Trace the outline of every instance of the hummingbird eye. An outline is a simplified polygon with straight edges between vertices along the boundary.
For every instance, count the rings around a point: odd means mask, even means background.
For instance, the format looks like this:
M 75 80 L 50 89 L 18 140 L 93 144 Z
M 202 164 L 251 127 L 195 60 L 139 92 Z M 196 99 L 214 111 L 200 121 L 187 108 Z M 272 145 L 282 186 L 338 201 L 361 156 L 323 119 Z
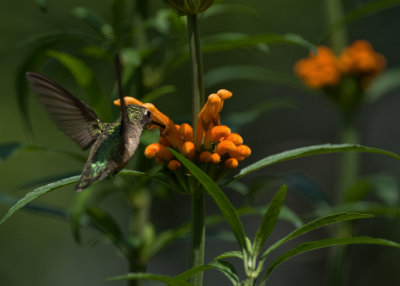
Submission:
M 151 113 L 148 109 L 145 113 L 145 115 L 149 118 L 151 118 Z

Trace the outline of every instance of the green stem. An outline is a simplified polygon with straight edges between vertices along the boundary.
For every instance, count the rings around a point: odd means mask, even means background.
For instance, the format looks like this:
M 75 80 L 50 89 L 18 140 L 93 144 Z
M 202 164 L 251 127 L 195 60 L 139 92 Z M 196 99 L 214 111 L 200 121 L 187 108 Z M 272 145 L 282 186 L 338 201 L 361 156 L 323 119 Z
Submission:
M 341 286 L 346 285 L 348 279 L 350 264 L 350 258 L 349 246 L 344 246 L 346 247 L 332 248 L 329 253 L 328 268 L 329 271 L 328 276 L 328 281 L 327 285 L 332 286 Z M 339 183 L 338 189 L 337 202 L 339 204 L 345 203 L 348 196 L 348 192 L 352 185 L 356 183 L 358 175 L 359 163 L 359 153 L 355 152 L 346 152 L 341 155 Z M 354 127 L 354 123 L 351 117 L 343 120 L 341 132 L 341 142 L 346 143 L 355 144 L 359 144 L 359 136 L 357 131 Z M 354 231 L 353 226 L 350 222 L 342 223 L 334 228 L 334 235 L 337 237 L 351 237 Z
M 346 199 L 348 192 L 349 188 L 356 182 L 358 176 L 359 162 L 359 153 L 355 152 L 346 152 L 341 155 L 340 174 L 338 199 L 338 203 L 343 203 Z M 344 120 L 341 131 L 341 143 L 358 144 L 359 142 L 359 135 L 357 131 L 354 127 L 353 119 Z
M 201 50 L 197 15 L 193 14 L 194 15 L 187 15 L 187 23 L 189 47 L 191 59 L 192 79 L 192 125 L 195 130 L 197 123 L 197 116 L 204 104 L 204 81 L 202 57 Z M 205 226 L 204 219 L 205 215 L 204 206 L 204 194 L 203 190 L 190 182 L 191 190 L 191 266 L 194 267 L 199 266 L 204 264 L 205 232 Z M 199 273 L 192 278 L 193 285 L 197 286 L 201 286 L 203 281 L 203 274 Z
M 202 56 L 200 42 L 198 23 L 198 19 L 196 14 L 191 15 L 187 15 L 187 23 L 189 46 L 190 54 L 191 58 L 192 78 L 192 86 L 193 84 L 192 93 L 192 125 L 195 130 L 197 121 L 197 115 L 200 111 L 204 103 L 204 80 L 203 69 Z
M 205 233 L 205 215 L 204 192 L 200 189 L 196 189 L 191 196 L 191 267 L 195 267 L 200 266 L 204 264 Z M 191 283 L 196 286 L 201 286 L 203 281 L 203 276 L 202 272 L 192 277 Z
M 342 20 L 344 15 L 342 1 L 340 0 L 325 0 L 325 7 L 327 18 L 328 25 L 331 26 Z M 334 52 L 338 54 L 346 47 L 347 43 L 347 31 L 343 28 L 334 33 L 330 38 L 331 42 L 331 46 Z

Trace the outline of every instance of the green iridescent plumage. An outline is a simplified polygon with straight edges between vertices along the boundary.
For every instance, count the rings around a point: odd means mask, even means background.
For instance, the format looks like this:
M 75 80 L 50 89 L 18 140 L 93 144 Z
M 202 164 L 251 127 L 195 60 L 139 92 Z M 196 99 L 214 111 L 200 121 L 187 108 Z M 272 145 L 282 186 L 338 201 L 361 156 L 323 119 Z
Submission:
M 27 78 L 35 92 L 37 93 L 39 101 L 44 105 L 60 129 L 74 140 L 83 150 L 93 145 L 86 163 L 83 169 L 81 177 L 76 187 L 78 191 L 85 189 L 95 181 L 103 179 L 108 176 L 118 172 L 123 168 L 133 155 L 139 143 L 140 136 L 145 126 L 152 121 L 150 113 L 145 107 L 133 104 L 128 106 L 121 104 L 121 116 L 114 123 L 104 123 L 89 106 L 75 97 L 65 89 L 50 79 L 38 73 L 32 72 L 27 72 Z M 122 91 L 120 89 L 120 100 L 123 101 Z

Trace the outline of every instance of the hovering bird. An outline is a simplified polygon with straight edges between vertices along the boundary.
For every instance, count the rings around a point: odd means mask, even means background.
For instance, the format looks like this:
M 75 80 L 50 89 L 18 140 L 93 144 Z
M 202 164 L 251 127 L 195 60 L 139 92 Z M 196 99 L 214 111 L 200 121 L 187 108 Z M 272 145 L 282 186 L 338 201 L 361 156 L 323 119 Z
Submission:
M 27 72 L 26 77 L 41 103 L 43 104 L 58 127 L 61 130 L 73 140 L 84 150 L 93 145 L 86 163 L 83 168 L 81 176 L 75 190 L 80 191 L 90 186 L 93 182 L 101 180 L 113 174 L 117 173 L 124 167 L 134 154 L 138 146 L 140 137 L 144 128 L 150 124 L 155 124 L 165 128 L 163 125 L 152 120 L 150 111 L 144 107 L 134 104 L 126 106 L 124 101 L 120 73 L 120 64 L 117 56 L 115 62 L 119 96 L 121 103 L 121 115 L 115 122 L 109 123 L 104 123 L 89 106 L 74 96 L 60 85 L 43 75 L 35 72 Z

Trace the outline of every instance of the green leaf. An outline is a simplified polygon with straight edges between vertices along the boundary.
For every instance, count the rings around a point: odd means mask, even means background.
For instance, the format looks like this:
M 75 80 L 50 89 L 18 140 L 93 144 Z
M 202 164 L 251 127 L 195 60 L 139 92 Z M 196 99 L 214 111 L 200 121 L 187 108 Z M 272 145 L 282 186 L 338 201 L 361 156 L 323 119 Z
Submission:
M 4 223 L 8 218 L 12 216 L 15 212 L 23 207 L 30 202 L 36 199 L 49 192 L 74 183 L 78 181 L 80 176 L 72 176 L 74 177 L 67 178 L 35 189 L 31 192 L 28 193 L 10 208 L 4 217 L 0 220 L 0 224 Z
M 83 21 L 106 39 L 106 40 L 111 41 L 114 39 L 114 35 L 112 26 L 108 23 L 103 20 L 98 14 L 91 10 L 85 7 L 75 7 L 71 13 L 72 16 Z
M 390 206 L 380 203 L 369 202 L 361 201 L 355 202 L 342 204 L 328 208 L 319 209 L 315 212 L 317 216 L 324 216 L 340 212 L 355 212 L 366 213 L 371 214 L 377 216 L 382 216 L 390 218 L 400 218 L 400 207 L 396 206 Z
M 236 175 L 231 180 L 236 180 L 242 177 L 260 169 L 277 163 L 293 159 L 305 157 L 313 155 L 328 154 L 332 153 L 345 152 L 350 152 L 354 151 L 359 152 L 372 153 L 386 155 L 395 159 L 400 160 L 400 156 L 392 152 L 381 149 L 354 144 L 323 144 L 321 145 L 317 145 L 299 148 L 286 151 L 276 154 L 268 156 L 244 168 Z M 229 183 L 228 181 L 225 185 Z
M 278 44 L 284 43 L 287 44 L 291 44 L 303 47 L 312 51 L 316 53 L 316 47 L 311 43 L 306 40 L 300 36 L 295 34 L 277 35 L 279 34 L 267 34 L 251 35 L 239 33 L 229 33 L 225 32 L 206 36 L 202 37 L 202 51 L 205 53 L 226 51 L 235 50 L 233 49 L 252 47 L 261 45 Z
M 264 215 L 260 226 L 257 231 L 255 236 L 253 246 L 255 256 L 260 252 L 265 242 L 271 233 L 276 224 L 277 221 L 286 196 L 287 187 L 284 184 L 279 190 L 270 203 L 268 208 Z
M 59 61 L 67 70 L 71 73 L 78 84 L 82 89 L 87 97 L 91 106 L 97 114 L 101 115 L 105 120 L 110 120 L 110 109 L 111 105 L 107 98 L 103 95 L 93 72 L 88 65 L 76 57 L 66 53 L 54 50 L 48 50 L 46 54 L 50 57 L 52 57 Z
M 227 197 L 221 190 L 215 182 L 205 173 L 195 165 L 191 161 L 187 159 L 182 155 L 173 149 L 169 148 L 169 149 L 174 155 L 191 173 L 202 185 L 207 192 L 214 200 L 220 209 L 221 212 L 231 228 L 241 249 L 246 249 L 245 236 L 244 230 L 241 222 L 235 209 L 232 205 Z
M 370 218 L 374 216 L 368 214 L 350 213 L 339 213 L 341 214 L 336 214 L 317 219 L 295 230 L 285 237 L 275 243 L 266 250 L 262 255 L 261 259 L 265 259 L 266 256 L 272 251 L 287 242 L 299 236 L 319 228 L 336 223 L 357 219 Z
M 37 214 L 48 215 L 50 215 L 57 218 L 66 219 L 67 215 L 66 211 L 56 207 L 43 204 L 33 203 L 31 203 L 26 205 L 26 206 L 22 209 L 31 211 Z M 11 196 L 8 195 L 0 191 L 0 202 L 1 204 L 5 204 L 11 206 L 15 204 L 18 200 L 18 198 Z
M 210 263 L 192 268 L 174 277 L 177 279 L 184 281 L 201 272 L 203 272 L 207 270 L 215 269 L 219 271 L 225 275 L 232 283 L 234 285 L 239 285 L 240 280 L 235 270 L 231 264 L 225 261 L 212 261 Z
M 159 275 L 150 273 L 129 273 L 129 274 L 113 277 L 106 280 L 151 280 L 165 282 L 172 286 L 191 286 L 191 284 L 181 280 L 167 276 L 163 275 Z
M 272 271 L 279 265 L 283 262 L 297 255 L 310 251 L 322 248 L 334 246 L 353 244 L 373 244 L 387 246 L 391 247 L 400 248 L 400 244 L 398 243 L 383 239 L 377 238 L 365 237 L 361 237 L 339 238 L 332 238 L 314 241 L 308 242 L 303 243 L 292 249 L 288 251 L 276 259 L 269 267 L 262 280 L 266 280 Z
M 368 88 L 365 98 L 367 102 L 371 103 L 379 99 L 390 91 L 400 86 L 400 80 L 399 82 L 400 74 L 400 69 L 393 69 L 385 71 L 376 78 L 374 78 L 371 84 Z
M 285 85 L 294 87 L 299 89 L 303 89 L 306 87 L 300 81 L 300 80 L 291 74 L 270 70 L 260 66 L 244 65 L 225 65 L 209 70 L 205 75 L 205 84 L 208 89 L 214 86 L 220 85 L 223 83 L 239 80 L 251 80 L 269 83 L 273 83 Z
M 334 24 L 325 31 L 320 35 L 318 37 L 316 42 L 321 42 L 325 40 L 331 36 L 334 32 L 347 25 L 351 23 L 385 10 L 400 4 L 400 0 L 378 0 L 371 2 L 367 2 L 363 5 L 358 5 L 357 8 L 346 14 L 343 19 Z
M 243 259 L 243 253 L 239 251 L 228 251 L 230 252 L 226 252 L 220 255 L 215 258 L 216 260 L 230 258 L 236 258 Z
M 123 251 L 125 251 L 122 244 L 122 232 L 118 224 L 110 214 L 101 209 L 93 206 L 86 209 L 86 212 L 94 226 L 102 233 L 107 236 L 110 240 L 115 246 Z

